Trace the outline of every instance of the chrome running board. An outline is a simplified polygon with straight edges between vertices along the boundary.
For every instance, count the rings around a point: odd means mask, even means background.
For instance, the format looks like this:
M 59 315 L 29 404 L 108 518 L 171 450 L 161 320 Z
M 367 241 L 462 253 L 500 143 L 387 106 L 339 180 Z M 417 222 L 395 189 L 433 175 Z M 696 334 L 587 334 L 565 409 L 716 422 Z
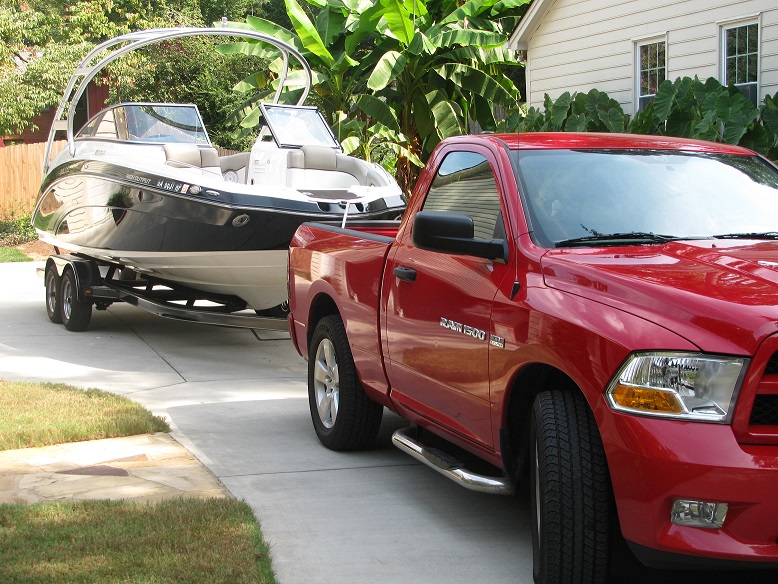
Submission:
M 470 490 L 487 494 L 512 495 L 515 491 L 515 484 L 509 478 L 480 475 L 473 473 L 464 468 L 464 463 L 436 448 L 427 447 L 408 435 L 406 429 L 401 429 L 394 432 L 392 436 L 392 441 L 395 446 L 404 452 L 462 486 Z

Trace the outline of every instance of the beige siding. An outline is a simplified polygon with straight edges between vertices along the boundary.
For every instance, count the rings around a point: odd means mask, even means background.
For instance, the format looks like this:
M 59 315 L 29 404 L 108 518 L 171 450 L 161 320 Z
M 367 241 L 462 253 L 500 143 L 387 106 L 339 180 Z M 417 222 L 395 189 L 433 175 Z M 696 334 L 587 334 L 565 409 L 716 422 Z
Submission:
M 719 78 L 720 64 L 719 46 L 720 22 L 760 14 L 761 54 L 760 89 L 762 96 L 778 92 L 778 2 L 771 0 L 549 0 L 551 4 L 548 13 L 528 41 L 528 100 L 530 105 L 541 106 L 546 92 L 554 99 L 565 91 L 587 91 L 593 87 L 607 92 L 621 103 L 627 113 L 634 112 L 635 86 L 635 40 L 667 35 L 667 77 L 673 79 L 684 76 L 713 77 Z

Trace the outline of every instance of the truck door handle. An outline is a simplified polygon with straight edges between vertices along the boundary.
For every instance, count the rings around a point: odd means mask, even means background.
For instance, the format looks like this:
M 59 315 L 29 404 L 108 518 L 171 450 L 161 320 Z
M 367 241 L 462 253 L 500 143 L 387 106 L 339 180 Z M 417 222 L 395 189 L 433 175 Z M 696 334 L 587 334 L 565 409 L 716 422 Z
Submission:
M 414 282 L 416 278 L 416 270 L 410 268 L 404 267 L 396 267 L 394 270 L 394 275 L 401 280 L 412 282 Z

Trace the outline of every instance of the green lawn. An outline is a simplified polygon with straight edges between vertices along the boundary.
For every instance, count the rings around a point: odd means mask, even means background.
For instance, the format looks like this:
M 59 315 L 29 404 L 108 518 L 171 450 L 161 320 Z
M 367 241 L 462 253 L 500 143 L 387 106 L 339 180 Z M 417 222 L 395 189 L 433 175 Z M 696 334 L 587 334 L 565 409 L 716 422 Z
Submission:
M 248 505 L 231 499 L 173 499 L 153 504 L 143 504 L 107 501 L 65 502 L 28 505 L 22 504 L 0 504 L 0 581 L 5 584 L 40 583 L 212 583 L 236 584 L 245 583 L 271 584 L 275 582 L 268 556 L 268 550 L 262 539 L 259 527 Z
M 17 262 L 24 262 L 31 261 L 33 260 L 18 249 L 14 247 L 0 247 L 0 263 Z
M 259 526 L 248 504 L 230 499 L 177 498 L 155 503 L 137 503 L 121 501 L 68 501 L 31 504 L 0 504 L 0 584 L 42 583 L 242 583 L 275 584 L 267 546 L 262 538 Z M 27 383 L 0 381 L 0 450 L 170 430 L 166 422 L 128 399 L 98 390 L 83 390 L 59 384 Z
M 139 404 L 123 397 L 95 389 L 83 390 L 60 384 L 36 383 L 24 383 L 0 381 L 0 450 L 14 449 L 157 432 L 169 432 L 169 427 L 163 419 L 153 415 Z

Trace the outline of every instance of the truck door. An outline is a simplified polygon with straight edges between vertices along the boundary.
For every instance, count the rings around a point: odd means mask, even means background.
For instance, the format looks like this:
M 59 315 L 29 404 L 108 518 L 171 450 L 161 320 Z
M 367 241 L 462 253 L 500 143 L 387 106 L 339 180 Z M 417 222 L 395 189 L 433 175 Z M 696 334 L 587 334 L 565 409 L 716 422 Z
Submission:
M 392 397 L 406 408 L 440 423 L 471 441 L 491 448 L 493 440 L 491 430 L 488 361 L 492 305 L 500 282 L 514 275 L 508 264 L 468 256 L 422 250 L 413 245 L 410 227 L 399 235 L 395 250 L 388 260 L 384 286 L 385 324 L 388 370 L 392 383 Z M 421 210 L 450 211 L 466 214 L 473 218 L 476 238 L 506 238 L 506 214 L 494 169 L 496 165 L 489 149 L 473 146 L 474 151 L 455 150 L 445 154 L 421 205 Z

